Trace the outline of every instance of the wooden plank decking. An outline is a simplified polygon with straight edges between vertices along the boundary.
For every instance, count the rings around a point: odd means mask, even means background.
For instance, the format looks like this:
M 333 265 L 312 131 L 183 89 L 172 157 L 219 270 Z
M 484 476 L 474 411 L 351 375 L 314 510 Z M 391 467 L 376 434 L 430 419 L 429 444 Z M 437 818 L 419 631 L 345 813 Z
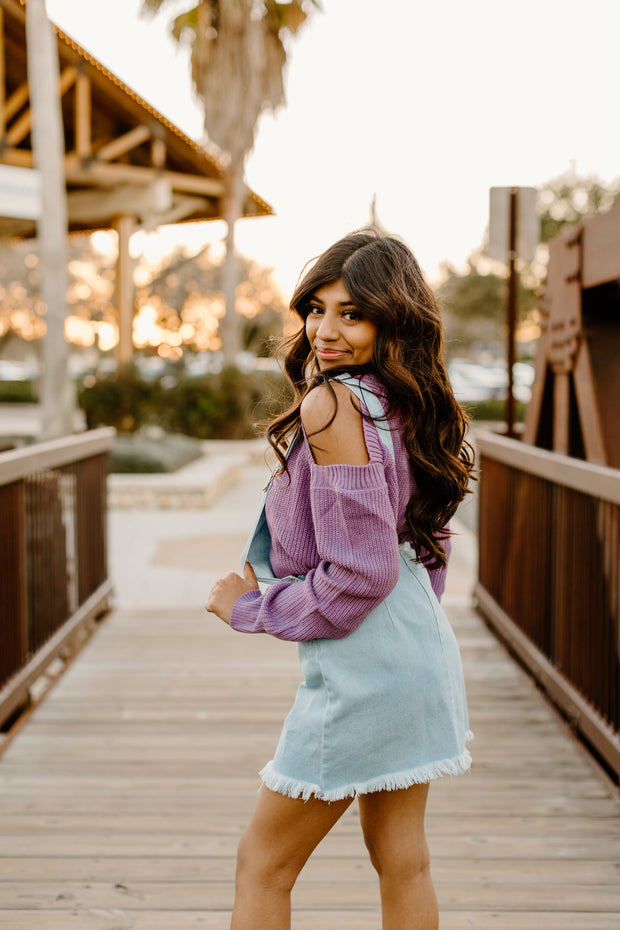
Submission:
M 258 785 L 255 773 L 270 756 L 299 677 L 294 646 L 262 637 L 237 636 L 199 611 L 142 610 L 113 613 L 7 748 L 0 761 L 0 927 L 4 930 L 223 930 L 229 926 L 236 843 L 253 807 Z M 610 930 L 619 926 L 620 898 L 617 868 L 620 849 L 619 811 L 615 794 L 534 687 L 466 604 L 448 608 L 463 651 L 475 739 L 472 775 L 439 781 L 432 789 L 428 825 L 443 930 Z M 354 804 L 311 860 L 295 891 L 293 927 L 297 930 L 380 930 L 377 884 L 367 861 Z

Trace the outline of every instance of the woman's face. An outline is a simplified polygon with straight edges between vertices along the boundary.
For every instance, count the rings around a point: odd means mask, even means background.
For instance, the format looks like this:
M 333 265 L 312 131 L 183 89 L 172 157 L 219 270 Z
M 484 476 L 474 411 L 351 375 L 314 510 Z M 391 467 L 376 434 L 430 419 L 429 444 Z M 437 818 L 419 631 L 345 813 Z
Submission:
M 355 307 L 342 280 L 320 287 L 309 300 L 310 309 L 305 324 L 306 334 L 321 370 L 337 367 L 366 364 L 371 360 L 377 332 L 376 326 Z

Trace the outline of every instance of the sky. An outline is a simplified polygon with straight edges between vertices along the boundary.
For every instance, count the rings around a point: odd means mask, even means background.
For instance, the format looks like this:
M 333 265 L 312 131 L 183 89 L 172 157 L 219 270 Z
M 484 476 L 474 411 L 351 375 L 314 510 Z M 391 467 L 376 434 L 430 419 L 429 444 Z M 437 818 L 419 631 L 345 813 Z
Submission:
M 345 233 L 368 223 L 373 196 L 381 225 L 406 239 L 432 283 L 438 282 L 444 261 L 460 268 L 483 239 L 487 223 L 490 186 L 536 186 L 571 169 L 610 181 L 620 175 L 620 126 L 617 120 L 620 74 L 616 39 L 620 33 L 620 3 L 613 0 L 521 0 L 518 4 L 492 0 L 321 0 L 321 8 L 290 44 L 286 77 L 287 107 L 262 118 L 246 170 L 247 183 L 274 208 L 274 217 L 246 219 L 237 224 L 239 250 L 269 267 L 288 296 L 304 264 Z M 169 38 L 167 13 L 147 21 L 139 16 L 141 0 L 46 0 L 50 18 L 193 139 L 204 139 L 201 114 L 190 83 L 188 56 Z M 150 250 L 153 259 L 181 237 L 193 247 L 222 238 L 221 222 L 165 229 L 158 237 L 137 235 L 133 248 Z M 178 10 L 192 6 L 191 0 L 178 0 Z

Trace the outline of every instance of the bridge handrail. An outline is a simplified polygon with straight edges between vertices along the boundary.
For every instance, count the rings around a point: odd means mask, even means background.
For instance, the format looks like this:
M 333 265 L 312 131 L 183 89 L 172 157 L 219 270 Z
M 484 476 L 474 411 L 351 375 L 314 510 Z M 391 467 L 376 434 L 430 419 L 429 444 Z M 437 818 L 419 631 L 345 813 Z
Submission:
M 620 470 L 586 462 L 487 432 L 475 435 L 480 456 L 479 523 L 479 578 L 475 592 L 479 611 L 615 775 L 620 776 L 620 658 L 617 639 L 620 626 Z
M 67 651 L 71 641 L 107 607 L 112 589 L 107 572 L 107 494 L 108 456 L 115 434 L 113 429 L 104 428 L 0 453 L 0 726 L 29 702 L 33 683 L 40 677 L 53 659 Z
M 115 432 L 114 428 L 105 427 L 78 434 L 0 453 L 0 486 L 16 481 L 32 473 L 55 468 L 105 452 L 109 451 L 114 440 Z
M 531 446 L 516 440 L 481 430 L 476 433 L 476 445 L 481 455 L 487 455 L 497 461 L 564 486 L 616 504 L 620 504 L 620 470 L 584 461 L 558 453 Z

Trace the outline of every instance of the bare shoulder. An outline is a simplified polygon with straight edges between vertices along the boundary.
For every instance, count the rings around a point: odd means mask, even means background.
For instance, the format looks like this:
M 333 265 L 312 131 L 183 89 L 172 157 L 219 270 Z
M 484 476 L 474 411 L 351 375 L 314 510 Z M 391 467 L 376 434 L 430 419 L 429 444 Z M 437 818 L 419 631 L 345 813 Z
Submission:
M 356 398 L 345 385 L 337 381 L 332 381 L 331 385 L 321 384 L 311 390 L 303 400 L 300 412 L 303 425 L 316 462 L 321 465 L 336 464 L 364 465 L 369 461 L 364 438 L 362 415 Z

